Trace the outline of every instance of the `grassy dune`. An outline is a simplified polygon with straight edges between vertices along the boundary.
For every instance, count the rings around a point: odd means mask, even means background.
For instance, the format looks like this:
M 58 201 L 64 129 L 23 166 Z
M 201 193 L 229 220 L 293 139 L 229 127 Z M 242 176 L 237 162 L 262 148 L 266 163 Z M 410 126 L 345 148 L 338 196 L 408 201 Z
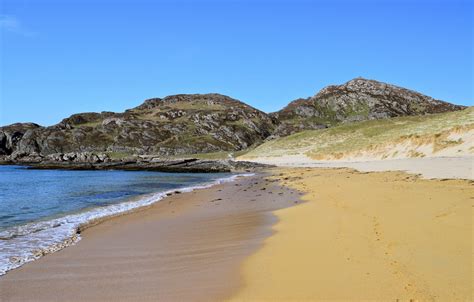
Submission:
M 280 157 L 290 155 L 304 155 L 316 160 L 348 159 L 366 157 L 378 158 L 417 157 L 445 155 L 465 155 L 474 153 L 473 139 L 474 135 L 474 106 L 461 111 L 421 116 L 404 117 L 381 120 L 374 120 L 348 124 L 326 129 L 305 131 L 267 142 L 239 158 L 244 159 L 251 159 L 261 157 Z

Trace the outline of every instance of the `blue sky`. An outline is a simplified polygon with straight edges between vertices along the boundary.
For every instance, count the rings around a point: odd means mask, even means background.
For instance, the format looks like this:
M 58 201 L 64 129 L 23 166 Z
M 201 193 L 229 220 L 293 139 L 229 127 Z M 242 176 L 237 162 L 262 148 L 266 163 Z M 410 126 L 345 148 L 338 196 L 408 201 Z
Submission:
M 93 111 L 119 111 L 139 105 L 144 99 L 180 93 L 198 93 L 217 92 L 231 96 L 267 112 L 276 111 L 293 99 L 310 96 L 326 85 L 343 83 L 357 76 L 380 80 L 416 90 L 436 98 L 460 104 L 473 105 L 473 1 L 438 1 L 289 1 L 207 1 L 83 0 L 2 0 L 0 16 L 1 38 L 0 56 L 1 60 L 0 125 L 28 121 L 50 126 L 73 113 Z

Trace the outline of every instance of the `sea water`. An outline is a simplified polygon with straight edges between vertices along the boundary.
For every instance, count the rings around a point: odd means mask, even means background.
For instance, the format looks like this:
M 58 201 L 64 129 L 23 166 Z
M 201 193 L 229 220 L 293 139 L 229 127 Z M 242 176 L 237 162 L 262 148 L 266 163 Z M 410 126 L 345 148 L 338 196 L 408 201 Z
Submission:
M 43 255 L 59 250 L 80 240 L 80 235 L 77 231 L 79 227 L 98 219 L 122 213 L 157 202 L 173 191 L 178 190 L 182 192 L 211 186 L 218 183 L 232 180 L 238 176 L 227 173 L 168 173 L 141 171 L 79 171 L 57 170 L 36 170 L 18 166 L 0 166 L 0 275 L 25 263 L 37 259 Z

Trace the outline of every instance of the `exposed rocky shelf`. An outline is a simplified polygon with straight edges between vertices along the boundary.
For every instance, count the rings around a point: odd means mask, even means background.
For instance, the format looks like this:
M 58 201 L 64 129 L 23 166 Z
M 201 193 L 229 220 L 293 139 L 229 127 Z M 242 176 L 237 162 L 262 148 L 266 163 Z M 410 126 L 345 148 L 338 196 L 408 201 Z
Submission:
M 37 156 L 23 157 L 18 160 L 9 160 L 5 157 L 0 161 L 0 165 L 6 165 L 10 164 L 27 166 L 33 169 L 55 169 L 78 170 L 139 170 L 169 172 L 197 172 L 201 173 L 222 172 L 250 172 L 270 167 L 269 165 L 260 164 L 251 162 L 227 160 L 205 160 L 193 158 L 169 159 L 150 156 L 138 156 L 112 160 L 106 154 L 82 153 L 69 153 L 67 154 L 55 154 L 45 157 Z

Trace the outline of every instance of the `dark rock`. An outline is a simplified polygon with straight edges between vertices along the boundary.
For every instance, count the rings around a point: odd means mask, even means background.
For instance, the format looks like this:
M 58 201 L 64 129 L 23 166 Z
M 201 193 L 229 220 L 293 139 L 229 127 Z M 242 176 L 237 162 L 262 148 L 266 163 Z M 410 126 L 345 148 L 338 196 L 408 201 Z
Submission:
M 139 160 L 127 162 L 121 161 L 94 162 L 61 161 L 44 159 L 40 161 L 14 161 L 18 164 L 26 164 L 33 169 L 55 169 L 78 170 L 139 170 L 169 172 L 186 172 L 207 173 L 255 171 L 265 168 L 272 166 L 257 163 L 240 161 L 220 160 L 179 159 L 169 160 L 171 159 L 164 159 L 152 163 L 148 162 L 143 162 Z M 0 161 L 4 165 L 12 162 L 4 162 Z
M 33 123 L 18 123 L 3 127 L 0 127 L 0 155 L 10 155 L 17 150 L 19 144 L 26 133 L 31 130 L 40 128 L 42 127 L 38 125 Z

